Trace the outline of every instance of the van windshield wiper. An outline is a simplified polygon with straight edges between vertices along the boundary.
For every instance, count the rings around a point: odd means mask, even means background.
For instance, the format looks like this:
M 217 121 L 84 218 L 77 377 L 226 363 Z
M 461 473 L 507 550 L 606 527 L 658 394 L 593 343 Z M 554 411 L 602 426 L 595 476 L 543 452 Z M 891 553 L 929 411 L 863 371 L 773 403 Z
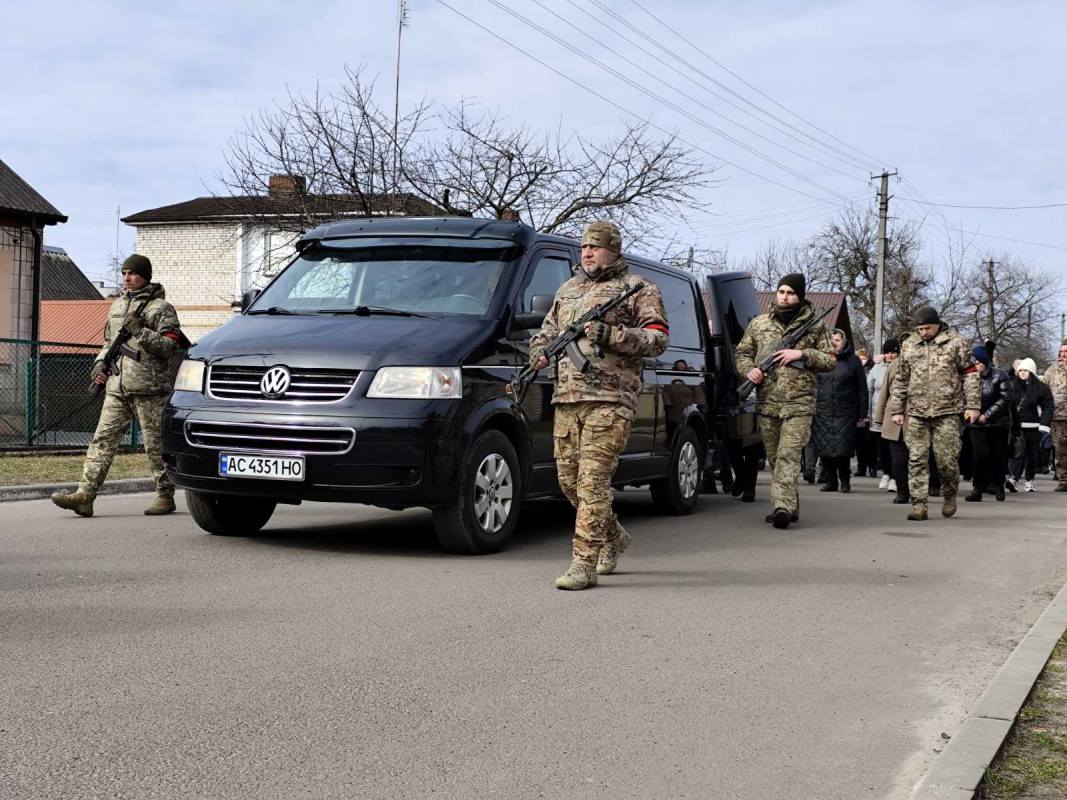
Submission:
M 266 309 L 257 309 L 248 312 L 248 315 L 298 315 L 301 313 L 277 306 L 272 306 Z
M 373 306 L 361 305 L 354 308 L 336 309 L 328 309 L 318 310 L 317 313 L 322 314 L 349 314 L 361 316 L 380 315 L 388 315 L 408 317 L 416 317 L 427 318 L 429 315 L 413 312 L 377 306 Z

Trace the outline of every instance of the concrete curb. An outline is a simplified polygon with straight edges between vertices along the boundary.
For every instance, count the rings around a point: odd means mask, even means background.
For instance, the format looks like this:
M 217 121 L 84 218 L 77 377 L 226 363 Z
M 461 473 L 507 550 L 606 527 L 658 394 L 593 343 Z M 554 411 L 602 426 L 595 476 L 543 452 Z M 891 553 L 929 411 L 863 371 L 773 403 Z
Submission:
M 971 800 L 989 765 L 1000 749 L 1018 714 L 1057 643 L 1067 628 L 1067 584 L 1047 607 L 998 672 L 926 775 L 910 795 L 911 800 Z
M 35 484 L 19 486 L 10 486 L 0 487 L 0 502 L 31 500 L 47 498 L 57 491 L 74 491 L 77 487 L 77 483 L 58 483 L 54 484 Z M 154 491 L 155 487 L 154 478 L 140 478 L 138 479 L 123 479 L 106 482 L 98 492 L 98 495 L 105 495 L 146 492 Z

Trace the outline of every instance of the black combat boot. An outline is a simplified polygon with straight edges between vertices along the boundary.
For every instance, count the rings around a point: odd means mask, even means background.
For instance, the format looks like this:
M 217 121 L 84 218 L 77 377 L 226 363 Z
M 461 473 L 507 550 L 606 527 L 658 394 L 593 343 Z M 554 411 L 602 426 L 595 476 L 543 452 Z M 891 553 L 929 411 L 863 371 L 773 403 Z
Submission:
M 824 486 L 821 487 L 820 492 L 839 492 L 839 486 L 838 481 L 836 477 L 831 480 L 827 481 Z
M 970 502 L 980 502 L 983 498 L 983 491 L 977 488 L 973 488 L 969 494 L 965 497 L 965 501 Z
M 850 478 L 847 476 L 843 476 L 840 481 L 840 492 L 845 493 L 851 493 L 852 490 Z

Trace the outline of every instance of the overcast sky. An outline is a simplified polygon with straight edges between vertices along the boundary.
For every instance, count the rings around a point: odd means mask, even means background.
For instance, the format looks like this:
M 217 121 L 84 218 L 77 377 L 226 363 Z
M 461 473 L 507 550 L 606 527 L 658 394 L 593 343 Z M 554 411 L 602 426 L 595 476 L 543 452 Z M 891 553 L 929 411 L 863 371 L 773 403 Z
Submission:
M 702 148 L 701 157 L 720 166 L 721 185 L 707 195 L 708 206 L 681 239 L 744 256 L 769 237 L 807 235 L 833 214 L 840 196 L 870 203 L 874 190 L 867 179 L 874 164 L 898 169 L 908 182 L 892 184 L 891 214 L 913 219 L 930 211 L 904 197 L 961 205 L 1030 205 L 1067 203 L 1063 164 L 1067 161 L 1067 47 L 1067 2 L 752 2 L 641 0 L 641 4 L 705 52 L 694 50 L 629 0 L 601 0 L 655 42 L 643 40 L 589 0 L 539 0 L 581 29 L 567 26 L 531 0 L 503 3 L 780 164 L 773 165 L 658 103 L 483 0 L 447 0 L 456 9 L 624 108 Z M 63 246 L 88 275 L 99 276 L 115 247 L 117 207 L 126 215 L 217 191 L 226 142 L 251 114 L 292 90 L 332 89 L 343 81 L 345 64 L 381 74 L 382 102 L 390 103 L 396 55 L 396 2 L 385 0 L 305 3 L 216 1 L 163 3 L 49 2 L 47 21 L 34 3 L 5 4 L 0 66 L 6 101 L 0 116 L 0 157 L 71 219 L 46 233 L 46 243 Z M 617 131 L 623 112 L 494 38 L 435 0 L 412 0 L 403 44 L 402 103 L 426 96 L 446 104 L 468 96 L 518 123 L 578 130 L 591 138 Z M 1015 254 L 1067 276 L 1067 207 L 1019 211 L 944 209 L 926 218 L 931 260 L 945 251 L 944 225 L 1056 247 L 977 237 L 974 247 Z M 853 154 L 862 165 L 787 138 L 708 93 L 706 87 L 760 116 L 759 106 L 831 147 Z M 827 169 L 759 138 L 659 83 L 654 75 L 717 112 L 834 169 Z M 672 64 L 685 78 L 620 40 L 620 31 Z M 133 251 L 134 230 L 121 226 L 119 250 Z M 639 72 L 606 49 L 623 50 L 643 67 Z M 669 61 L 657 44 L 689 62 Z

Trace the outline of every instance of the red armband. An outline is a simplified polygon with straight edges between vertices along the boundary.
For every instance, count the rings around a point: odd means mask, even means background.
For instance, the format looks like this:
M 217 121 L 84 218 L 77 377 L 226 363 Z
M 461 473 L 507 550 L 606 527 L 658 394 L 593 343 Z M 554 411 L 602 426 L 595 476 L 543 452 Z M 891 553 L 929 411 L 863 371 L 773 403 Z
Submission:
M 977 372 L 976 366 L 972 366 L 962 371 L 961 375 L 966 375 L 971 374 Z
M 654 329 L 662 331 L 669 335 L 669 330 L 667 326 L 656 323 L 653 323 L 643 326 L 647 329 Z
M 175 341 L 179 341 L 180 339 L 177 333 L 170 332 L 162 334 L 164 338 L 171 339 Z

